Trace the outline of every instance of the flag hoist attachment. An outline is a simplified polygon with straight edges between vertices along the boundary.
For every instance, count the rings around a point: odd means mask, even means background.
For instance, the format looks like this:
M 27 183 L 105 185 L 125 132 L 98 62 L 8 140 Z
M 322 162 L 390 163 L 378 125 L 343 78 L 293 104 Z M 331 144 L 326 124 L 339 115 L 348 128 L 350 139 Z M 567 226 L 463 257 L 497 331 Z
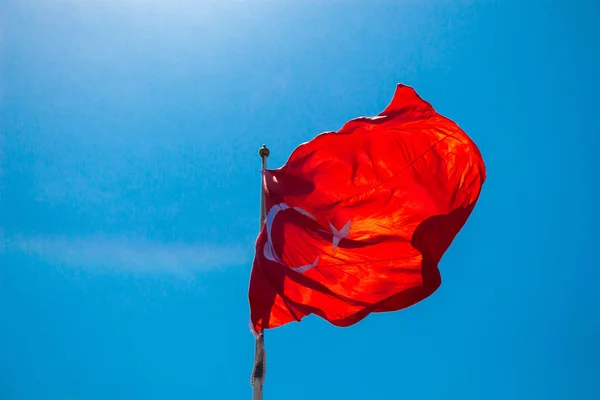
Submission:
M 262 390 L 266 374 L 266 354 L 264 346 L 264 331 L 262 332 L 256 333 L 255 346 L 255 356 L 254 365 L 251 378 L 251 385 L 253 388 L 253 400 L 262 400 Z M 263 183 L 261 178 L 260 216 L 259 233 L 265 223 L 266 215 L 266 211 L 264 191 Z M 270 154 L 270 152 L 264 144 L 259 151 L 262 163 L 262 170 L 263 176 L 267 166 L 267 159 Z

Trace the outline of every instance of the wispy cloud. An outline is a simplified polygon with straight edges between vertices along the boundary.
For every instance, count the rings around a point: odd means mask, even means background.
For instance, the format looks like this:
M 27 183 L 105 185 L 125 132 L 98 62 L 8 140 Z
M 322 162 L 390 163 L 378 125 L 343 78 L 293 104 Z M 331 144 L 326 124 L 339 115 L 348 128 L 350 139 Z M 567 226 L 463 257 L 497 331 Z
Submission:
M 249 260 L 249 249 L 236 245 L 219 245 L 153 242 L 145 239 L 132 239 L 124 237 L 115 237 L 99 236 L 80 238 L 74 238 L 57 236 L 49 237 L 21 237 L 3 238 L 5 250 L 19 252 L 42 258 L 48 262 L 72 267 L 122 271 L 128 272 L 185 274 L 195 272 L 211 270 L 230 266 L 247 264 Z

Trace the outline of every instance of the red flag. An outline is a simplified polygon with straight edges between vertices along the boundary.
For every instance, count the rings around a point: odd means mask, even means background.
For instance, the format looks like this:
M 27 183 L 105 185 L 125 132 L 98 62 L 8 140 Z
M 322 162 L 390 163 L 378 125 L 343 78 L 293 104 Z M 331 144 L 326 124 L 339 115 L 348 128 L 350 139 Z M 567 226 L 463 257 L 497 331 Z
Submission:
M 485 179 L 485 166 L 479 151 L 473 142 L 455 123 L 439 114 L 411 88 L 399 84 L 392 102 L 380 115 L 371 118 L 363 117 L 349 121 L 337 132 L 324 133 L 297 148 L 282 168 L 265 171 L 263 179 L 267 218 L 256 243 L 256 253 L 250 280 L 249 295 L 252 325 L 257 332 L 295 321 L 313 313 L 338 326 L 350 326 L 373 312 L 395 311 L 412 305 L 431 295 L 441 284 L 438 262 L 472 212 Z

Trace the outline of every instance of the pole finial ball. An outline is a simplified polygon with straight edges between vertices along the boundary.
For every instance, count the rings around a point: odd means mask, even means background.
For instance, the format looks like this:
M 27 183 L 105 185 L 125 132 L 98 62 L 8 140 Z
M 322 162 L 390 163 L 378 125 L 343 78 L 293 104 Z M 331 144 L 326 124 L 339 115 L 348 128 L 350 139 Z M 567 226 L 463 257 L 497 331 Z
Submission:
M 263 144 L 258 153 L 261 158 L 268 157 L 270 154 L 270 152 L 268 148 Z

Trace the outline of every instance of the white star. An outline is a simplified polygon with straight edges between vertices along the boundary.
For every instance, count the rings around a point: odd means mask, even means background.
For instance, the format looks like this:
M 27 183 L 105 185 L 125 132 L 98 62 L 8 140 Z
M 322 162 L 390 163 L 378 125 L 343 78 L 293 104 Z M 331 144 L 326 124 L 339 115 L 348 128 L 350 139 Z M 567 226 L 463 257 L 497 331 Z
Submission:
M 341 239 L 348 238 L 350 229 L 351 221 L 350 219 L 340 230 L 337 230 L 331 222 L 329 224 L 333 234 L 333 238 L 332 240 L 334 252 L 335 253 L 337 252 L 337 248 Z

